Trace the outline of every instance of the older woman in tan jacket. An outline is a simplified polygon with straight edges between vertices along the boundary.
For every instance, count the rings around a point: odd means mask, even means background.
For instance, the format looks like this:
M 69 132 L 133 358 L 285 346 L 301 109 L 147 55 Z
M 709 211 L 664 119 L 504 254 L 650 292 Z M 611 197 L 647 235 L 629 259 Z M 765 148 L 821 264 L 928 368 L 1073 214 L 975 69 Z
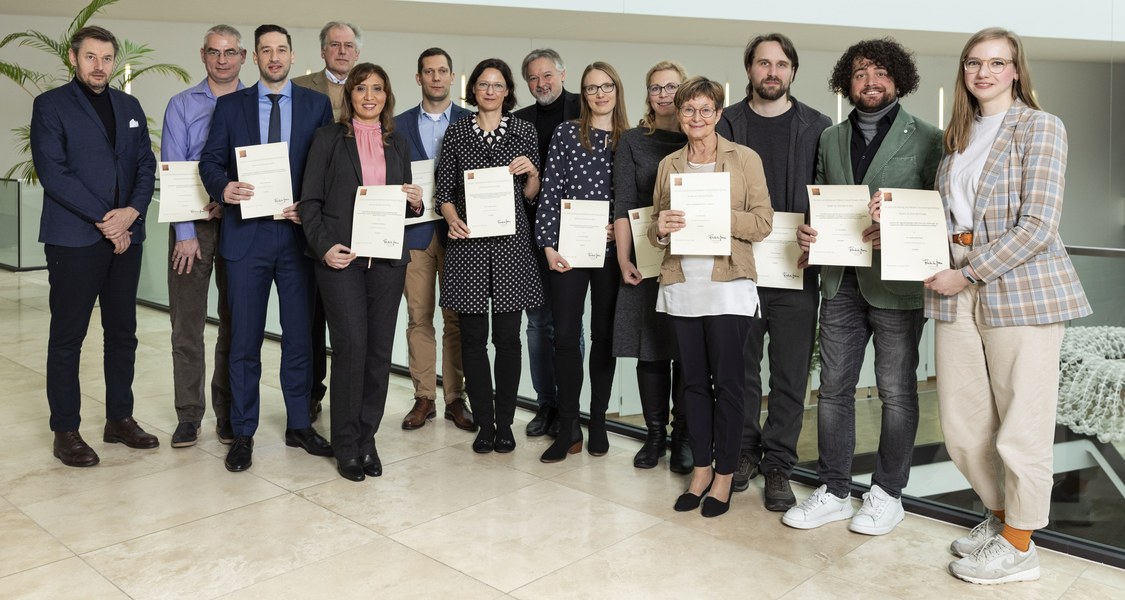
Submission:
M 756 275 L 751 242 L 763 240 L 770 231 L 773 215 L 761 160 L 753 150 L 721 138 L 714 130 L 725 101 L 722 85 L 698 76 L 680 86 L 674 99 L 681 128 L 688 137 L 688 146 L 664 158 L 659 166 L 654 194 L 655 216 L 648 232 L 651 243 L 666 249 L 661 269 L 657 310 L 670 316 L 682 360 L 686 411 L 695 465 L 689 487 L 676 501 L 675 511 L 690 511 L 702 505 L 702 516 L 715 518 L 729 509 L 732 476 L 737 465 L 743 420 L 744 354 L 750 323 L 758 311 Z M 730 182 L 730 255 L 708 256 L 675 254 L 675 233 L 686 227 L 685 212 L 671 209 L 671 190 L 676 174 L 728 173 Z

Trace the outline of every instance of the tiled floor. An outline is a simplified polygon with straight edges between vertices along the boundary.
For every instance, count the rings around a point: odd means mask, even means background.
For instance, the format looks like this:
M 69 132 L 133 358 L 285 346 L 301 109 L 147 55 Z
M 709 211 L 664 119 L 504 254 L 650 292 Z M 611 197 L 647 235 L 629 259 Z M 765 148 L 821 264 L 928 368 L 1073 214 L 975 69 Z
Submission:
M 136 418 L 162 439 L 159 450 L 139 451 L 100 442 L 103 385 L 97 325 L 85 346 L 83 360 L 84 434 L 101 456 L 102 464 L 90 469 L 67 469 L 51 456 L 43 376 L 48 319 L 46 274 L 0 272 L 0 378 L 5 418 L 0 437 L 0 598 L 522 598 L 949 598 L 1125 598 L 1125 572 L 1050 552 L 1042 552 L 1043 576 L 1039 582 L 987 588 L 960 583 L 946 573 L 948 541 L 964 530 L 912 515 L 890 536 L 870 538 L 850 533 L 842 523 L 807 532 L 787 528 L 761 506 L 761 482 L 734 499 L 730 514 L 716 520 L 672 512 L 671 504 L 686 482 L 665 469 L 638 471 L 630 463 L 638 443 L 614 436 L 610 454 L 598 459 L 583 453 L 553 466 L 537 461 L 547 442 L 519 437 L 514 454 L 475 456 L 469 447 L 472 436 L 441 420 L 409 433 L 396 426 L 410 403 L 409 380 L 394 380 L 384 428 L 377 438 L 386 475 L 357 484 L 338 478 L 330 460 L 311 457 L 281 444 L 284 416 L 276 378 L 277 346 L 266 344 L 262 418 L 253 468 L 245 474 L 228 474 L 220 464 L 226 448 L 216 441 L 209 418 L 199 445 L 175 450 L 167 445 L 176 421 L 172 407 L 167 315 L 140 308 Z

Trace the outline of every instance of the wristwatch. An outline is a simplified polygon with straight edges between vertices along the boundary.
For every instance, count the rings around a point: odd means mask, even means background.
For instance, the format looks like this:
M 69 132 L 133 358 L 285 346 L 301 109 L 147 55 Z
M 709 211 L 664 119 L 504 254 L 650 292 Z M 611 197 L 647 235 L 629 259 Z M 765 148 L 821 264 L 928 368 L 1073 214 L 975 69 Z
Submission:
M 961 269 L 961 273 L 966 280 L 971 284 L 975 285 L 979 283 L 979 282 L 971 273 L 970 269 L 968 267 L 964 267 Z

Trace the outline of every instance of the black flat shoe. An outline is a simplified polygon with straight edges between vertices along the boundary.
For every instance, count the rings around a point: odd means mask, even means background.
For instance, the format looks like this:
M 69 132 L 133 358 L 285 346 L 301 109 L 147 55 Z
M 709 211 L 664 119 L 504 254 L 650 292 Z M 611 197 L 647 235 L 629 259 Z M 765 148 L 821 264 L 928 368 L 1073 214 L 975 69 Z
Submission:
M 729 510 L 730 504 L 730 500 L 733 495 L 732 492 L 725 502 L 719 501 L 715 498 L 711 496 L 707 496 L 702 502 L 701 515 L 706 518 L 711 518 L 720 516 L 724 514 Z
M 515 450 L 516 444 L 513 433 L 510 427 L 498 427 L 494 439 L 494 450 L 498 453 L 509 453 Z
M 372 453 L 361 456 L 359 460 L 361 464 L 363 472 L 368 476 L 373 477 L 378 477 L 382 475 L 382 465 L 380 457 L 379 457 L 376 449 Z
M 285 434 L 285 444 L 290 447 L 299 447 L 305 450 L 308 454 L 316 456 L 329 457 L 333 456 L 333 451 L 331 446 L 326 439 L 321 436 L 312 426 L 301 429 L 286 429 Z
M 472 448 L 475 453 L 482 454 L 492 453 L 494 449 L 494 431 L 486 431 L 482 429 L 478 433 L 472 445 Z
M 359 459 L 353 458 L 351 459 L 337 459 L 337 472 L 344 478 L 353 481 L 359 482 L 365 480 L 365 471 Z
M 677 498 L 673 509 L 678 512 L 685 512 L 697 509 L 700 505 L 703 498 L 709 491 L 713 483 L 713 478 L 712 482 L 704 489 L 700 495 L 696 495 L 686 491 Z

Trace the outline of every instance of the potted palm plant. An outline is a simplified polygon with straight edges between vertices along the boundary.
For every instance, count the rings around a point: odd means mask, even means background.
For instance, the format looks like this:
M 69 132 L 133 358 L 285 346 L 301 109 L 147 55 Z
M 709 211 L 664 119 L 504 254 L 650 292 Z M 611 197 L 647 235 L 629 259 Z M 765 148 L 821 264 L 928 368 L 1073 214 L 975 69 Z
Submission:
M 119 0 L 93 0 L 80 11 L 63 34 L 56 38 L 40 31 L 32 30 L 10 33 L 0 41 L 0 48 L 15 45 L 40 50 L 58 60 L 59 67 L 52 71 L 36 71 L 12 62 L 0 60 L 0 74 L 16 84 L 33 98 L 39 94 L 69 82 L 74 77 L 74 70 L 69 60 L 70 40 L 74 33 L 86 25 L 91 18 Z M 186 83 L 190 81 L 189 73 L 180 66 L 164 63 L 150 64 L 152 48 L 123 39 L 119 39 L 120 48 L 111 78 L 111 86 L 124 91 L 137 77 L 150 73 L 174 76 Z M 8 178 L 15 177 L 24 182 L 33 184 L 38 182 L 37 174 L 30 156 L 30 124 L 12 129 L 15 139 L 15 148 L 23 160 L 10 167 L 4 175 Z M 154 152 L 157 148 L 159 132 L 150 123 L 149 129 L 153 135 Z

